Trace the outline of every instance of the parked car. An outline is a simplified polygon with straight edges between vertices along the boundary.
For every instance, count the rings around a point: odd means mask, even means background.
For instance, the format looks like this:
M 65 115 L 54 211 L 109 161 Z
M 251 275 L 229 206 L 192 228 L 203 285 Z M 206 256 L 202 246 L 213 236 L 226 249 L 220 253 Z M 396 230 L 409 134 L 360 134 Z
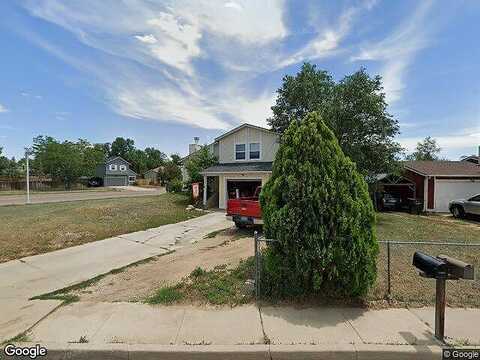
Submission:
M 248 225 L 252 225 L 263 224 L 262 215 L 259 199 L 259 195 L 261 191 L 261 186 L 257 187 L 253 196 L 251 197 L 243 197 L 231 199 L 227 200 L 227 212 L 226 216 L 233 221 L 238 228 L 242 228 Z
M 468 199 L 462 199 L 454 200 L 449 202 L 449 209 L 453 216 L 457 218 L 464 218 L 467 214 L 476 215 L 480 215 L 480 193 Z
M 401 198 L 392 194 L 388 193 L 384 193 L 380 201 L 380 209 L 383 210 L 398 210 L 401 206 Z
M 93 177 L 89 179 L 87 184 L 89 188 L 90 187 L 99 187 L 103 186 L 103 179 L 100 177 Z

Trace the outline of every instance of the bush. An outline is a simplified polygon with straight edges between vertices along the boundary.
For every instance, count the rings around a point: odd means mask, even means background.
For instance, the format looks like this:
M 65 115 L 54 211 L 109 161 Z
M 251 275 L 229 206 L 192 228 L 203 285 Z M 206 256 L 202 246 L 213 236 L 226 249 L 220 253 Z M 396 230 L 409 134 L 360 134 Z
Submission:
M 375 217 L 373 208 L 368 192 L 366 183 L 357 171 L 355 164 L 343 154 L 334 135 L 317 113 L 310 113 L 301 122 L 293 121 L 282 137 L 281 144 L 276 156 L 271 177 L 264 187 L 260 198 L 264 220 L 264 229 L 267 237 L 280 241 L 267 250 L 264 262 L 267 282 L 263 287 L 267 294 L 276 297 L 316 295 L 343 297 L 352 297 L 363 296 L 374 283 L 376 276 L 376 258 L 378 250 L 374 227 Z
M 172 192 L 177 193 L 182 191 L 183 187 L 183 182 L 179 179 L 174 179 L 167 183 L 166 187 L 166 191 L 168 192 Z

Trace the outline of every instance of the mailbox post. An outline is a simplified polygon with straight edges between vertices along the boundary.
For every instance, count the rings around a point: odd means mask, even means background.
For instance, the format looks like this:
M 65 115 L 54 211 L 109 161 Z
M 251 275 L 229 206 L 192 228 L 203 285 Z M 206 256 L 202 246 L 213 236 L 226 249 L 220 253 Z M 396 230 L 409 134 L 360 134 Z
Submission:
M 473 266 L 456 259 L 443 255 L 435 257 L 419 252 L 415 252 L 413 258 L 413 265 L 420 270 L 420 276 L 430 278 L 436 279 L 436 292 L 435 315 L 435 337 L 443 342 L 445 334 L 445 318 L 446 296 L 446 281 L 463 279 L 468 280 L 474 280 L 474 270 Z
M 435 337 L 443 342 L 444 339 L 445 318 L 446 296 L 446 278 L 447 278 L 446 274 L 440 274 L 436 279 L 436 292 L 435 315 Z

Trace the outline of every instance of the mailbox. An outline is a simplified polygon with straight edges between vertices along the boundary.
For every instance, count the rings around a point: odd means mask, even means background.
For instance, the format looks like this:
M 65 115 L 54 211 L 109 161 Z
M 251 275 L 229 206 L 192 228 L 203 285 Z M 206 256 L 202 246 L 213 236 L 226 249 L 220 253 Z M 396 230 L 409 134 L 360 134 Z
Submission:
M 422 275 L 426 277 L 436 278 L 440 276 L 446 276 L 447 268 L 447 263 L 443 260 L 417 251 L 414 253 L 413 260 L 413 265 L 422 272 Z
M 448 275 L 452 278 L 457 279 L 474 280 L 474 267 L 471 265 L 457 259 L 452 258 L 445 255 L 439 255 L 438 258 L 446 263 Z
M 446 281 L 463 279 L 468 280 L 474 280 L 474 270 L 473 266 L 456 259 L 443 255 L 435 257 L 419 252 L 415 252 L 413 258 L 413 265 L 421 271 L 420 275 L 423 276 L 436 279 L 436 292 L 435 315 L 435 335 L 439 340 L 444 341 L 445 316 L 446 296 Z

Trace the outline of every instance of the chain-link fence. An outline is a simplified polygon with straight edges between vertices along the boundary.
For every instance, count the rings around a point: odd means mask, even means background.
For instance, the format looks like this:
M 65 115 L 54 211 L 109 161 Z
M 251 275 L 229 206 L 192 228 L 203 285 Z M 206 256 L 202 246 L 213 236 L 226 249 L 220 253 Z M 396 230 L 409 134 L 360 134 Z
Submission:
M 380 249 L 377 261 L 377 278 L 376 283 L 367 295 L 367 300 L 372 301 L 386 300 L 413 305 L 430 305 L 434 303 L 435 297 L 435 280 L 421 277 L 416 269 L 412 264 L 412 258 L 415 251 L 420 251 L 435 256 L 442 254 L 461 260 L 474 266 L 475 270 L 475 280 L 471 281 L 463 280 L 448 281 L 447 288 L 447 304 L 454 306 L 471 306 L 480 307 L 480 243 L 444 241 L 379 241 Z M 255 232 L 255 293 L 258 301 L 262 296 L 261 282 L 263 265 L 263 249 L 278 241 L 273 239 L 267 239 Z

